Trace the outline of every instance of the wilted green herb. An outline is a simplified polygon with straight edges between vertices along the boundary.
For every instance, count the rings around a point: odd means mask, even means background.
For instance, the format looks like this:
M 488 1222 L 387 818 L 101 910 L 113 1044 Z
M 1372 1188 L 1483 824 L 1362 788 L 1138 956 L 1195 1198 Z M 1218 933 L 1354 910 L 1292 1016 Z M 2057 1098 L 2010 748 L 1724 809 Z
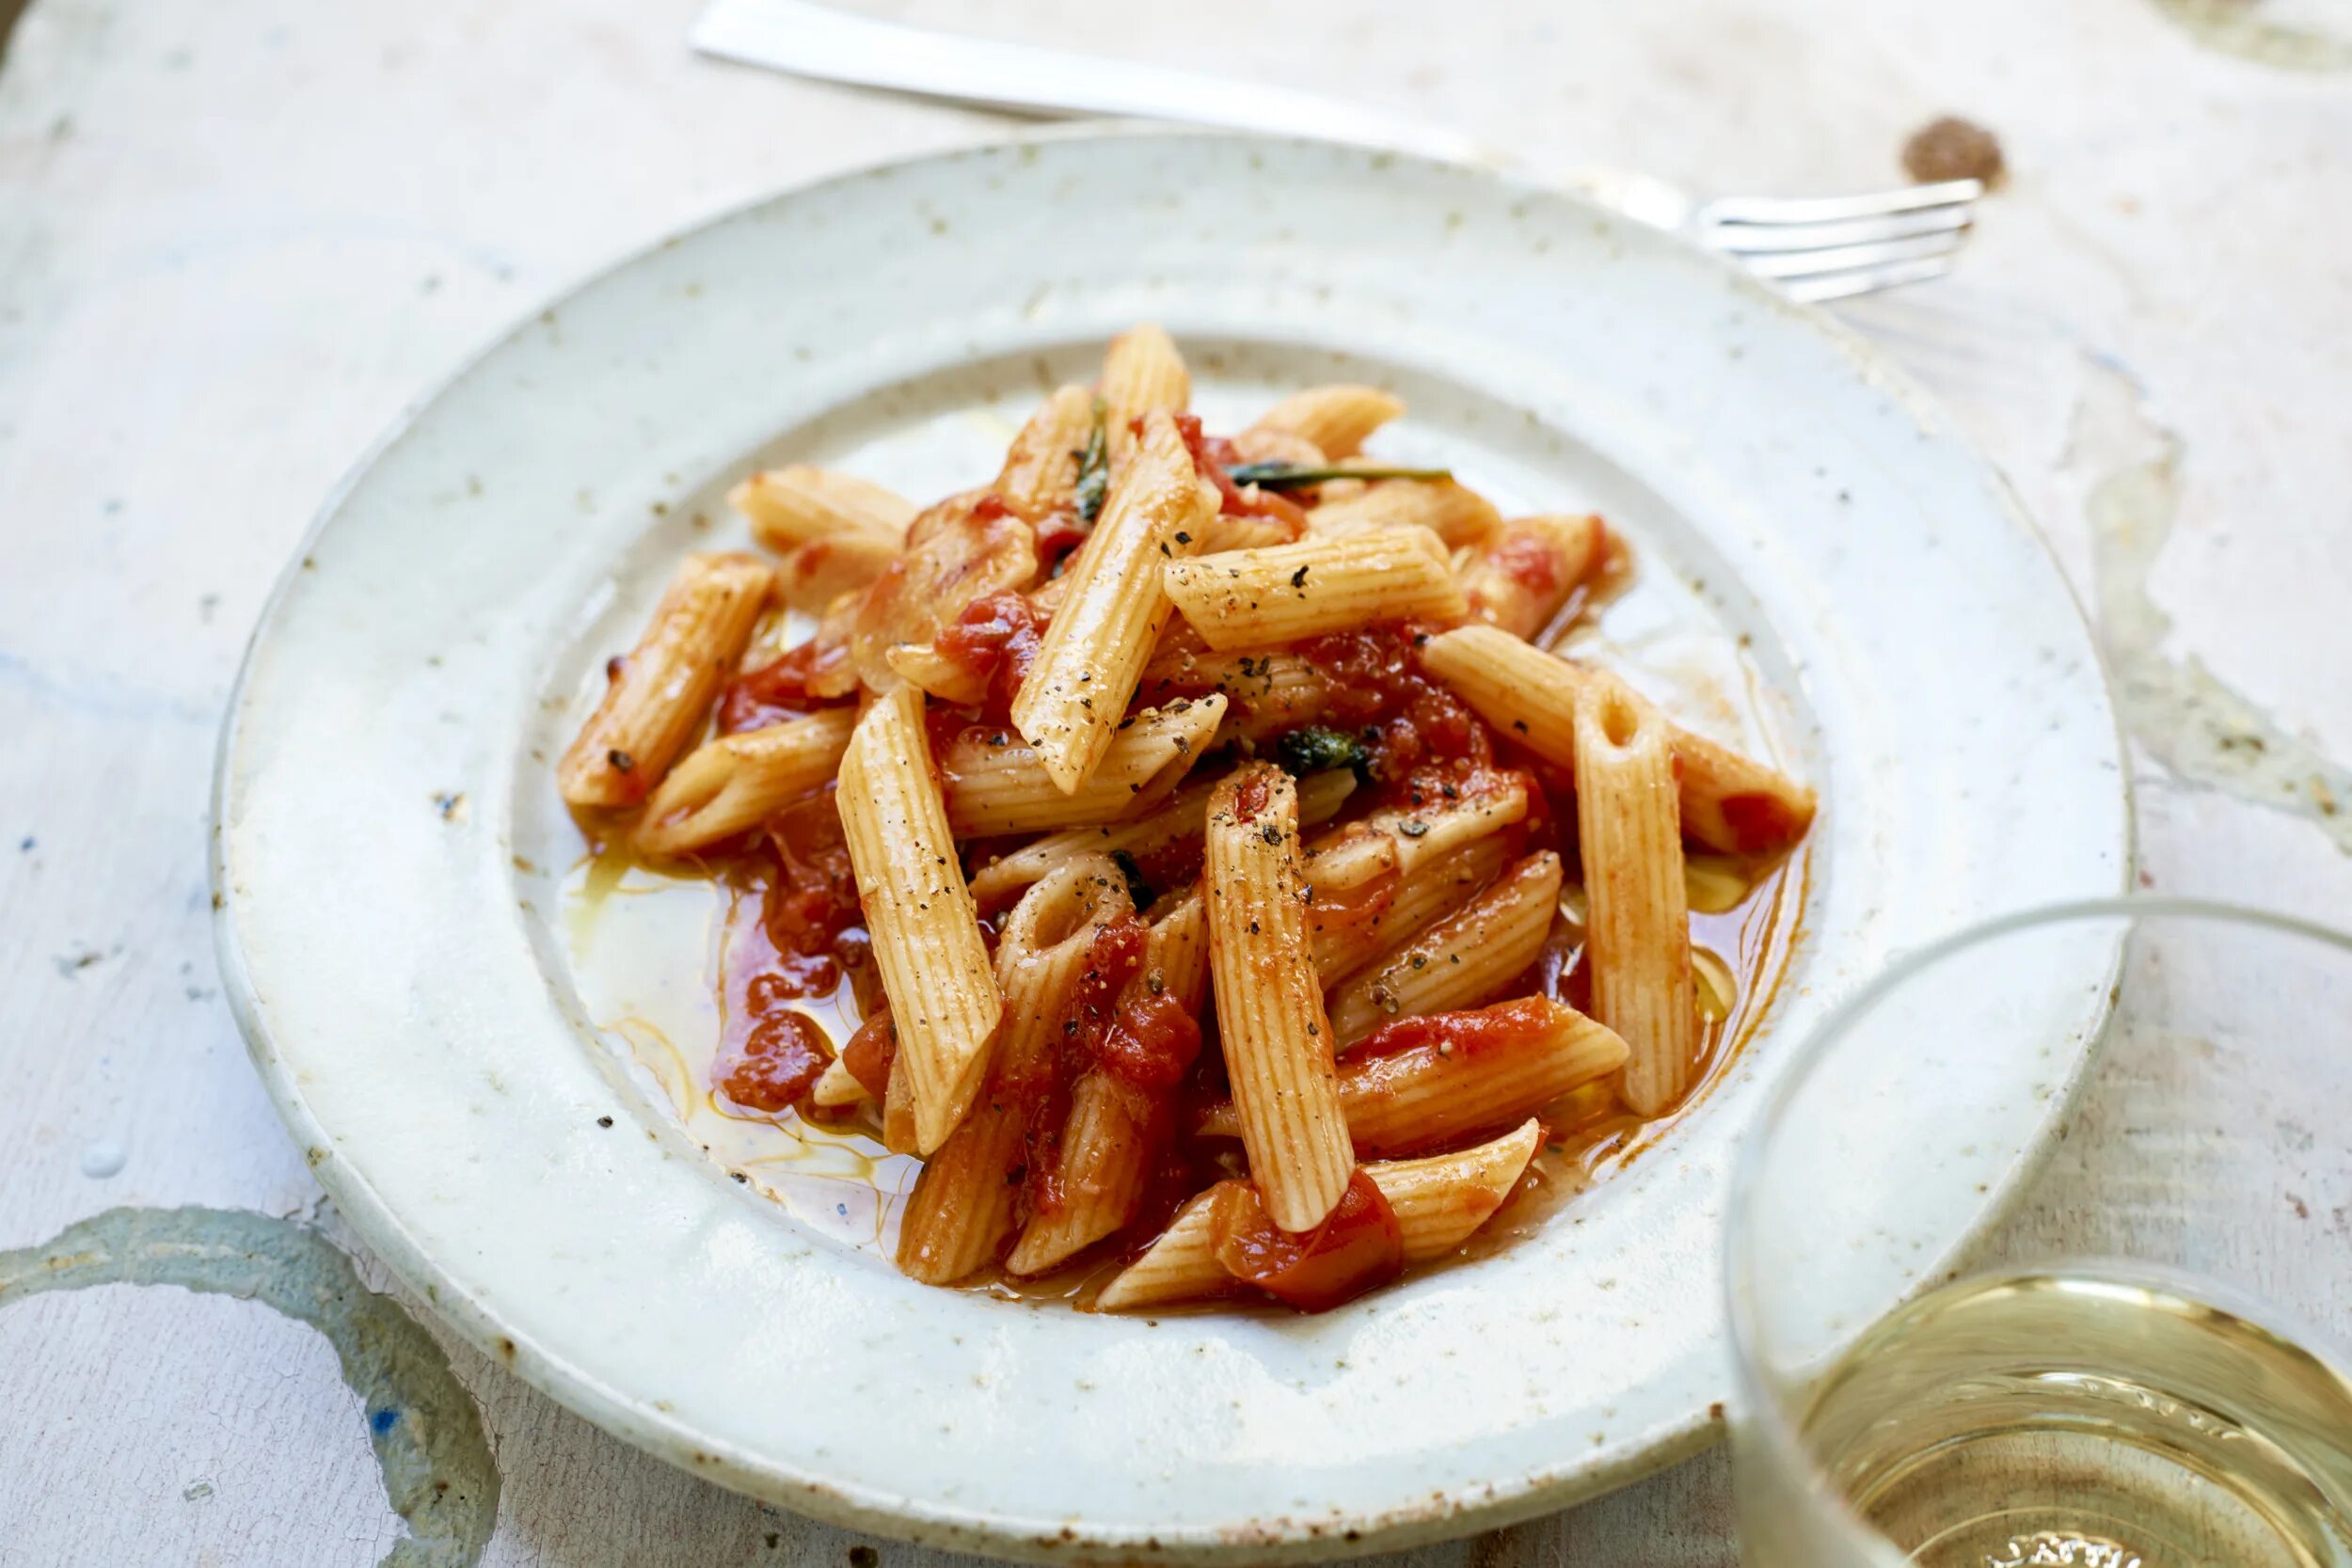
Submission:
M 1092 426 L 1088 443 L 1082 452 L 1074 494 L 1079 520 L 1089 525 L 1097 520 L 1105 499 L 1107 480 L 1106 406 L 1099 396 L 1092 404 Z
M 1339 768 L 1361 769 L 1371 762 L 1371 752 L 1360 740 L 1341 732 L 1319 726 L 1305 726 L 1281 735 L 1277 744 L 1277 758 L 1282 768 L 1295 776 Z
M 1237 486 L 1255 484 L 1267 489 L 1280 490 L 1309 486 L 1343 479 L 1370 480 L 1397 479 L 1420 481 L 1447 481 L 1453 477 L 1450 469 L 1438 467 L 1359 467 L 1302 466 L 1278 462 L 1244 464 L 1228 469 L 1228 477 Z

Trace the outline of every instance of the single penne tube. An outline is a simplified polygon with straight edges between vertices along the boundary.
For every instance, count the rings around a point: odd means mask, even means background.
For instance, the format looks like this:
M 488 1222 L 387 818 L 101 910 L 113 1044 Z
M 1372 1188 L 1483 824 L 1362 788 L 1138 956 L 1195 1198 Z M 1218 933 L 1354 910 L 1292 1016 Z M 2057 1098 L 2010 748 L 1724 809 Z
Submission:
M 1345 1052 L 1392 1019 L 1470 1007 L 1492 998 L 1524 973 L 1540 954 L 1556 912 L 1562 871 L 1559 856 L 1548 851 L 1524 858 L 1461 908 L 1393 949 L 1334 990 L 1327 999 L 1338 1050 Z
M 1031 1215 L 1006 1264 L 1015 1275 L 1044 1273 L 1128 1224 L 1141 1200 L 1152 1163 L 1168 1138 L 1169 1108 L 1165 1100 L 1099 1066 L 1081 1074 L 1073 1085 L 1059 1145 L 1059 1208 Z M 1188 1019 L 1199 1012 L 1207 986 L 1207 927 L 1204 901 L 1196 888 L 1176 900 L 1151 924 L 1141 966 L 1120 996 L 1121 1008 L 1135 1005 L 1136 991 L 1170 999 L 1168 1004 Z
M 1190 402 L 1189 374 L 1178 349 L 1164 328 L 1145 323 L 1113 338 L 1105 352 L 1100 391 L 1108 412 L 1109 447 L 1114 460 L 1122 461 L 1132 452 L 1136 438 L 1132 422 L 1152 413 L 1182 413 Z
M 1361 826 L 1394 835 L 1398 876 L 1410 878 L 1421 867 L 1474 840 L 1523 820 L 1530 804 L 1526 778 L 1515 770 L 1484 772 L 1457 789 L 1454 799 L 1431 798 L 1419 803 L 1385 808 L 1361 819 Z
M 1312 721 L 1324 714 L 1331 698 L 1328 680 L 1300 654 L 1276 649 L 1216 652 L 1194 644 L 1198 640 L 1187 638 L 1185 646 L 1163 647 L 1148 664 L 1138 683 L 1137 700 L 1155 704 L 1174 695 L 1220 693 L 1230 701 L 1224 737 L 1243 736 L 1256 742 Z
M 912 502 L 881 485 L 849 475 L 803 464 L 755 473 L 730 490 L 728 503 L 748 519 L 755 536 L 762 545 L 780 553 L 838 534 L 864 534 L 896 546 L 903 538 L 918 509 Z
M 872 702 L 853 732 L 841 767 L 836 799 L 872 949 L 897 1024 L 898 1062 L 908 1069 L 918 1150 L 928 1153 L 946 1140 L 976 1092 L 1003 1009 L 932 767 L 919 690 L 903 687 Z
M 1271 517 L 1248 515 L 1229 515 L 1220 513 L 1204 520 L 1198 542 L 1199 550 L 1202 554 L 1269 546 L 1295 542 L 1300 534 L 1295 526 Z
M 1299 875 L 1295 788 L 1289 777 L 1269 764 L 1252 763 L 1229 775 L 1213 797 L 1204 839 L 1210 958 L 1223 1051 L 1250 1165 L 1274 1225 L 1295 1233 L 1311 1229 L 1336 1206 L 1354 1170 L 1347 1128 L 1337 1101 L 1327 1018 L 1306 929 L 1303 878 Z
M 1010 911 L 998 943 L 995 969 L 1006 1014 L 981 1094 L 945 1142 L 928 1159 L 903 1211 L 898 1259 L 903 1272 L 924 1283 L 951 1284 L 998 1259 L 1019 1225 L 1031 1132 L 1037 1112 L 1052 1100 L 1062 1022 L 1070 1016 L 1098 933 L 1110 918 L 1130 909 L 1119 868 L 1104 856 L 1078 857 L 1031 889 Z
M 1262 434 L 1296 437 L 1313 445 L 1314 462 L 1354 455 L 1375 430 L 1404 414 L 1405 404 L 1392 394 L 1367 386 L 1331 385 L 1307 388 L 1286 397 L 1266 411 L 1234 441 L 1237 448 Z M 1245 450 L 1248 460 L 1266 461 Z
M 1621 1096 L 1636 1114 L 1655 1117 L 1679 1097 L 1689 1081 L 1697 1038 L 1689 924 L 1671 729 L 1661 715 L 1612 677 L 1603 677 L 1578 693 L 1575 750 L 1577 821 L 1587 906 L 1585 949 L 1594 1015 L 1623 1037 L 1631 1050 L 1621 1086 Z
M 846 531 L 803 544 L 786 554 L 778 569 L 778 596 L 788 608 L 814 615 L 820 614 L 841 594 L 864 589 L 881 576 L 897 556 L 900 547 L 895 541 L 862 531 Z
M 835 778 L 857 717 L 844 708 L 715 738 L 696 749 L 672 769 L 654 795 L 633 834 L 633 842 L 643 853 L 662 859 L 702 848 L 758 826 L 787 804 L 817 792 Z
M 557 766 L 561 795 L 575 807 L 604 808 L 633 805 L 652 794 L 679 752 L 702 725 L 723 680 L 742 657 L 775 585 L 771 568 L 747 554 L 691 555 L 671 580 L 633 651 L 608 662 L 605 695 Z
M 1056 784 L 1068 794 L 1086 781 L 1106 752 L 1170 610 L 1158 574 L 1160 564 L 1191 548 L 1175 536 L 1192 532 L 1209 512 L 1188 449 L 1171 419 L 1164 414 L 1147 415 L 1140 445 L 1111 483 L 1102 516 L 1061 577 L 1071 583 L 1042 637 L 1027 675 L 1009 705 L 1012 723 L 1041 757 Z
M 882 1096 L 882 1142 L 886 1149 L 895 1154 L 913 1155 L 920 1153 L 911 1078 L 905 1059 L 894 1055 Z
M 1607 1027 L 1562 1003 L 1533 996 L 1479 1009 L 1401 1019 L 1388 1024 L 1338 1065 L 1337 1085 L 1356 1155 L 1370 1159 L 1438 1148 L 1533 1115 L 1579 1085 L 1617 1071 L 1629 1059 L 1629 1044 Z M 1195 1126 L 1200 1137 L 1237 1136 L 1242 1125 L 1232 1102 L 1210 1106 Z
M 1089 828 L 1074 828 L 1044 836 L 976 870 L 969 886 L 982 910 L 999 908 L 1070 856 L 1094 850 L 1146 861 L 1187 840 L 1200 838 L 1216 780 L 1188 781 L 1156 809 L 1135 820 Z M 1335 816 L 1357 785 L 1354 776 L 1343 768 L 1308 775 L 1298 783 L 1298 808 L 1301 824 L 1321 823 Z
M 1212 649 L 1231 650 L 1290 642 L 1383 620 L 1459 621 L 1467 608 L 1443 546 L 1425 529 L 1389 529 L 1337 535 L 1311 535 L 1297 543 L 1169 562 L 1161 569 L 1167 595 Z
M 1450 548 L 1485 544 L 1496 536 L 1503 525 L 1498 509 L 1477 493 L 1451 480 L 1387 480 L 1373 483 L 1357 495 L 1325 501 L 1309 512 L 1310 533 L 1343 534 L 1367 531 L 1418 527 L 1429 529 Z
M 836 1109 L 863 1103 L 873 1098 L 870 1090 L 851 1073 L 844 1060 L 836 1056 L 826 1068 L 809 1093 L 812 1102 L 821 1108 Z
M 1012 441 L 994 484 L 995 492 L 1013 509 L 1035 523 L 1058 511 L 1074 509 L 1084 458 L 1107 415 L 1093 392 L 1083 387 L 1073 385 L 1059 388 L 1035 411 Z
M 1499 730 L 1565 769 L 1574 768 L 1577 695 L 1604 678 L 1604 673 L 1564 660 L 1491 626 L 1464 626 L 1434 637 L 1421 649 L 1422 663 Z M 1813 791 L 1772 769 L 1669 723 L 1670 745 L 1680 766 L 1677 794 L 1682 832 L 1709 849 L 1749 854 L 1786 847 L 1804 835 L 1816 808 Z
M 1463 1245 L 1509 1198 L 1540 1145 L 1542 1126 L 1532 1118 L 1511 1132 L 1472 1148 L 1420 1159 L 1374 1163 L 1363 1167 L 1397 1218 L 1406 1265 L 1431 1262 Z M 1237 1293 L 1239 1287 L 1215 1257 L 1210 1195 L 1204 1194 L 1188 1203 L 1159 1239 L 1107 1285 L 1092 1304 L 1098 1311 L 1122 1311 Z
M 953 706 L 977 706 L 987 696 L 987 676 L 940 653 L 932 642 L 910 642 L 889 647 L 883 656 L 892 673 L 927 694 Z
M 1224 717 L 1226 699 L 1214 695 L 1195 699 L 1180 698 L 1120 721 L 1111 745 L 1076 792 L 1064 794 L 1037 751 L 1005 726 L 973 726 L 946 747 L 939 760 L 949 823 L 958 837 L 992 836 L 1112 821 L 1145 814 L 1165 799 L 1209 746 Z
M 1500 834 L 1489 833 L 1464 844 L 1417 868 L 1411 876 L 1400 879 L 1391 898 L 1359 918 L 1327 918 L 1326 910 L 1311 907 L 1310 925 L 1319 973 L 1327 987 L 1332 987 L 1410 941 L 1471 900 L 1502 871 L 1506 847 Z
M 1329 465 L 1330 457 L 1311 440 L 1296 433 L 1267 428 L 1262 424 L 1254 424 L 1231 437 L 1231 443 L 1235 461 L 1242 464 L 1279 463 L 1300 467 L 1321 467 Z
M 1608 558 L 1607 531 L 1599 516 L 1591 515 L 1544 515 L 1513 519 L 1475 550 L 1469 563 L 1459 574 L 1472 620 L 1529 640 L 1551 623 L 1574 592 L 1600 571 Z

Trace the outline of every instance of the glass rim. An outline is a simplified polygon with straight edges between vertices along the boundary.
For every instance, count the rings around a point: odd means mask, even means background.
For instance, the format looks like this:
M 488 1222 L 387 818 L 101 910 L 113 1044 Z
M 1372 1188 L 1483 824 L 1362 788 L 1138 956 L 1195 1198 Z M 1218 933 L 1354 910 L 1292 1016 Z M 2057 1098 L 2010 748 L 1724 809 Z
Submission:
M 1807 1036 L 1772 1085 L 1755 1122 L 1743 1132 L 1734 1155 L 1724 1212 L 1724 1291 L 1739 1418 L 1755 1424 L 1770 1446 L 1794 1458 L 1816 1500 L 1876 1541 L 1893 1544 L 1837 1496 L 1777 1393 L 1767 1383 L 1757 1323 L 1740 1287 L 1755 1275 L 1746 1217 L 1772 1133 L 1830 1053 L 1859 1020 L 1919 974 L 1967 950 L 2026 930 L 2102 919 L 2182 919 L 2263 929 L 2309 940 L 2352 958 L 2352 932 L 2259 906 L 2188 896 L 2123 894 L 2033 906 L 1963 927 L 1899 956 L 1833 1008 Z M 1997 1224 L 2037 1170 L 2042 1151 L 1994 1196 L 1986 1213 Z M 2093 1059 L 2103 1052 L 2116 1012 L 2111 1005 L 2101 1018 L 2094 1037 Z M 1931 1269 L 1905 1289 L 1895 1307 L 1913 1301 L 1934 1278 Z M 2070 1086 L 2067 1110 L 2090 1075 L 2087 1069 Z

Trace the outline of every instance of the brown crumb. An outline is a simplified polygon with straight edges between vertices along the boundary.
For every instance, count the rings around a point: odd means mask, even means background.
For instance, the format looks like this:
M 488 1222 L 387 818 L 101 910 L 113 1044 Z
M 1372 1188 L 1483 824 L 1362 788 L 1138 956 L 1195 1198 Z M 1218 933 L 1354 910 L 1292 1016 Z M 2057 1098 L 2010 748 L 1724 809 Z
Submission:
M 2006 179 L 2006 165 L 2000 144 L 1993 133 L 1966 119 L 1948 115 L 1937 118 L 1913 134 L 1903 145 L 1900 164 L 1914 181 L 1926 182 L 1969 178 L 1981 180 L 1988 190 L 1998 188 Z

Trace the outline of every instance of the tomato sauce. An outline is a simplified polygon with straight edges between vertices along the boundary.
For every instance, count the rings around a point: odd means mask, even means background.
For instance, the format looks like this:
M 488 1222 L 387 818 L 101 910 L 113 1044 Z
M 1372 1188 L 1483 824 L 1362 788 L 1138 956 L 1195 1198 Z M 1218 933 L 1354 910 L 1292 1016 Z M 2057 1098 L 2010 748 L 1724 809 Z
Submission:
M 1439 1055 L 1470 1057 L 1529 1046 L 1541 1037 L 1555 1020 L 1545 999 L 1529 997 L 1492 1006 L 1482 1009 L 1400 1018 L 1383 1025 L 1348 1054 L 1350 1064 L 1420 1051 L 1434 1051 Z
M 1003 718 L 1032 666 L 1047 622 L 1023 594 L 1003 591 L 974 601 L 934 641 L 934 650 L 987 684 L 983 710 L 992 717 Z
M 1429 763 L 1487 764 L 1493 752 L 1488 730 L 1467 705 L 1421 671 L 1417 651 L 1427 635 L 1410 625 L 1391 625 L 1325 636 L 1301 644 L 1300 653 L 1324 678 L 1328 697 L 1324 723 L 1355 730 L 1371 752 L 1368 768 L 1374 784 L 1392 800 L 1418 770 Z M 1443 781 L 1433 776 L 1425 787 L 1441 789 Z
M 1213 1251 L 1226 1273 L 1305 1312 L 1328 1310 L 1398 1276 L 1405 1263 L 1402 1231 L 1392 1210 L 1375 1182 L 1359 1166 L 1331 1213 L 1312 1231 L 1296 1235 L 1274 1226 L 1254 1181 L 1221 1182 L 1212 1195 L 1210 1212 Z

